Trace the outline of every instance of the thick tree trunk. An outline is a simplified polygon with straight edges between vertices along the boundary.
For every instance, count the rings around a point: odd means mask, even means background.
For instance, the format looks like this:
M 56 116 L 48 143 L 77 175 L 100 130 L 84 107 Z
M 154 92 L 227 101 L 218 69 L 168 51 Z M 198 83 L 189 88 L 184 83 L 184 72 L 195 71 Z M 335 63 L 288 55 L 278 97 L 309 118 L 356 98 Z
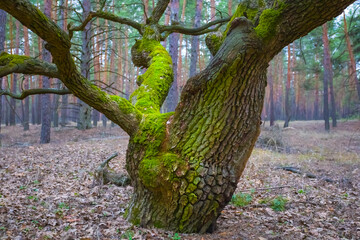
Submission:
M 246 20 L 230 33 L 222 47 L 202 73 L 189 80 L 183 91 L 180 102 L 173 116 L 168 114 L 147 118 L 136 135 L 131 137 L 127 154 L 127 169 L 134 185 L 134 194 L 127 213 L 127 217 L 131 222 L 145 226 L 154 226 L 184 232 L 203 232 L 213 229 L 217 218 L 222 210 L 231 198 L 241 174 L 249 157 L 260 129 L 260 114 L 262 109 L 268 62 L 261 54 L 259 42 L 256 38 L 249 37 L 245 32 L 249 31 Z M 247 49 L 251 54 L 246 54 L 243 49 Z M 235 51 L 238 55 L 230 54 Z

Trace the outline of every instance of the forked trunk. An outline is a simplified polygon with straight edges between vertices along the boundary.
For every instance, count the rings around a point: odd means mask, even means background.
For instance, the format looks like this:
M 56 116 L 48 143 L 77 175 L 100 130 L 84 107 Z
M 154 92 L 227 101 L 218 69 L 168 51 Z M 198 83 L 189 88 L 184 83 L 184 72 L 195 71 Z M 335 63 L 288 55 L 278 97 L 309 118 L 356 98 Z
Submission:
M 175 113 L 150 115 L 143 121 L 137 134 L 130 139 L 127 155 L 127 169 L 131 177 L 134 188 L 134 195 L 128 209 L 127 216 L 132 223 L 142 226 L 153 226 L 181 232 L 204 232 L 212 229 L 221 211 L 230 200 L 236 188 L 238 180 L 250 155 L 259 132 L 261 122 L 260 115 L 262 109 L 268 62 L 262 54 L 260 45 L 252 35 L 243 33 L 250 30 L 246 27 L 247 21 L 243 19 L 239 27 L 233 29 L 223 45 L 206 70 L 190 79 L 186 85 Z M 247 49 L 246 55 L 243 49 Z

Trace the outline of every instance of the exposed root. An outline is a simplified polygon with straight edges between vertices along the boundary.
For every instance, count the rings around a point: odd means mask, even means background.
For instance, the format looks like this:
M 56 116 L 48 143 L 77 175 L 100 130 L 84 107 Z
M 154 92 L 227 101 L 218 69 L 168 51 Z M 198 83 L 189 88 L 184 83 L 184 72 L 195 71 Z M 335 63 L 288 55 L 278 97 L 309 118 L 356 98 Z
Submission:
M 98 185 L 102 185 L 106 184 L 111 183 L 118 186 L 125 186 L 130 185 L 131 181 L 130 182 L 130 177 L 126 174 L 122 174 L 114 172 L 110 167 L 109 169 L 108 163 L 114 158 L 118 156 L 118 153 L 114 153 L 114 154 L 104 161 L 95 171 L 94 175 L 93 186 Z

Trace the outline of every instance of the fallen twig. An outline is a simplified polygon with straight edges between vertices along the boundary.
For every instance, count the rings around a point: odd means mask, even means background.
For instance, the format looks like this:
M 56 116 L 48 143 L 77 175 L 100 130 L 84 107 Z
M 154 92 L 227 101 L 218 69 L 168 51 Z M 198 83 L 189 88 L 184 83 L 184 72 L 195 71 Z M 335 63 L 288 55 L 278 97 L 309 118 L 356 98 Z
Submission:
M 309 173 L 301 171 L 301 169 L 294 167 L 288 166 L 290 167 L 278 167 L 275 169 L 281 169 L 287 171 L 291 171 L 289 172 L 300 174 L 306 177 L 310 178 L 314 178 L 326 181 L 326 182 L 330 182 L 331 183 L 335 182 L 335 181 L 329 178 L 319 177 L 311 173 Z
M 241 190 L 238 192 L 254 192 L 263 191 L 275 189 L 280 189 L 287 188 L 296 187 L 292 185 L 285 185 L 283 186 L 278 186 L 266 188 L 261 188 L 251 189 L 247 189 Z

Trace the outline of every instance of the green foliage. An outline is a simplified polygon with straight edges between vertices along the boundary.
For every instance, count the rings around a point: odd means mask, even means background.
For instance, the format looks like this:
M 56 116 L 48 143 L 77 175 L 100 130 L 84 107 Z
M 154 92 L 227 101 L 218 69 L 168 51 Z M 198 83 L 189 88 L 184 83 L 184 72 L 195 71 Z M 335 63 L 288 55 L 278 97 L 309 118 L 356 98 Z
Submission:
M 176 233 L 173 235 L 169 234 L 168 237 L 172 240 L 180 240 L 181 238 L 178 233 Z
M 271 208 L 275 211 L 283 211 L 285 210 L 285 206 L 288 201 L 287 199 L 281 196 L 278 196 L 272 200 L 271 203 Z
M 240 207 L 238 206 L 242 207 L 246 206 L 250 204 L 252 200 L 252 198 L 251 194 L 245 193 L 239 193 L 234 195 L 233 195 L 230 203 L 235 206 Z
M 125 233 L 122 234 L 120 238 L 123 239 L 125 239 L 132 240 L 135 234 L 132 230 L 126 230 Z

